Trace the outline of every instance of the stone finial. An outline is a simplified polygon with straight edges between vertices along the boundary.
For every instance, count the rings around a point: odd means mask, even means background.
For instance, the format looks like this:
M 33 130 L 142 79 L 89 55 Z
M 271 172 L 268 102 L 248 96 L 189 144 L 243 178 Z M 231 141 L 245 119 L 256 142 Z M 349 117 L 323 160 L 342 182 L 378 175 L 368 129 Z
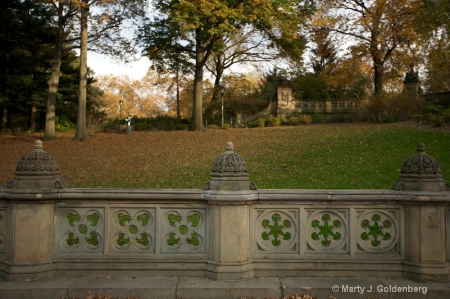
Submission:
M 232 173 L 237 174 L 242 173 L 243 175 L 248 177 L 247 167 L 244 159 L 239 155 L 234 152 L 233 146 L 233 142 L 227 142 L 226 147 L 226 151 L 215 159 L 212 169 L 212 173 L 217 174 Z
M 419 142 L 417 145 L 417 153 L 420 154 L 425 154 L 425 144 L 423 142 Z
M 43 150 L 43 144 L 41 140 L 37 140 L 34 144 L 34 150 L 24 155 L 18 162 L 16 167 L 15 178 L 8 185 L 9 188 L 18 189 L 57 189 L 66 187 L 67 185 L 65 181 L 60 178 L 60 169 L 55 160 L 52 156 Z
M 43 144 L 41 140 L 36 140 L 34 146 L 35 151 L 43 151 Z
M 228 152 L 232 152 L 234 151 L 233 144 L 232 142 L 227 142 L 226 147 L 226 151 Z
M 425 144 L 420 141 L 417 145 L 417 153 L 409 158 L 404 162 L 400 171 L 399 180 L 393 185 L 393 189 L 397 190 L 418 191 L 435 191 L 439 192 L 446 191 L 446 186 L 439 163 L 432 157 L 425 152 Z
M 240 155 L 235 153 L 232 141 L 227 143 L 225 152 L 216 158 L 213 164 L 211 172 L 211 180 L 205 185 L 204 189 L 211 190 L 226 190 L 230 191 L 247 190 L 252 190 L 256 189 L 255 185 L 249 181 L 247 166 L 245 160 Z

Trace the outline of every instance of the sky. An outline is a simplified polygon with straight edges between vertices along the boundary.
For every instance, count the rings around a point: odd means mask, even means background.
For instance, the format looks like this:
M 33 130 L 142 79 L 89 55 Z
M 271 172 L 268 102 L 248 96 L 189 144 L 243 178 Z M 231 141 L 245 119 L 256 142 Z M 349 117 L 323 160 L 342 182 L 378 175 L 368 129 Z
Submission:
M 133 79 L 138 80 L 145 76 L 148 69 L 150 65 L 150 61 L 146 57 L 141 58 L 137 61 L 128 63 L 119 62 L 108 57 L 94 52 L 88 52 L 88 67 L 95 72 L 95 76 L 106 75 L 112 75 L 117 76 L 126 75 Z

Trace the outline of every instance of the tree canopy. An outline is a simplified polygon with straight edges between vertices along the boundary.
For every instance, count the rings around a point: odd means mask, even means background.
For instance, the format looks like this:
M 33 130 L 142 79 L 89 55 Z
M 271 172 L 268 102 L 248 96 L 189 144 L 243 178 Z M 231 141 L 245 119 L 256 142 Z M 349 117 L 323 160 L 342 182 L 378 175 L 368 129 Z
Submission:
M 417 42 L 417 36 L 414 25 L 414 17 L 420 9 L 421 1 L 417 0 L 399 0 L 395 1 L 377 0 L 333 0 L 329 1 L 324 1 L 324 7 L 328 10 L 326 14 L 332 21 L 329 30 L 345 36 L 349 39 L 354 39 L 358 45 L 358 50 L 372 58 L 372 65 L 374 73 L 374 89 L 376 94 L 382 93 L 383 87 L 383 83 L 384 67 L 392 58 L 400 48 L 411 46 Z
M 118 104 L 118 98 L 129 98 L 128 102 L 140 106 L 126 108 L 140 116 L 168 114 L 192 118 L 192 130 L 203 130 L 205 120 L 214 121 L 214 114 L 220 107 L 221 86 L 227 85 L 224 91 L 227 105 L 224 113 L 249 113 L 264 104 L 273 94 L 277 80 L 282 74 L 292 80 L 296 99 L 321 98 L 333 96 L 344 98 L 366 98 L 373 93 L 384 96 L 385 92 L 400 93 L 405 73 L 412 62 L 420 73 L 420 83 L 426 92 L 448 92 L 450 88 L 450 3 L 445 0 L 318 0 L 207 0 L 7 0 L 0 3 L 0 104 L 3 110 L 2 129 L 14 126 L 33 130 L 41 128 L 45 121 L 44 139 L 54 138 L 58 120 L 77 123 L 76 140 L 84 140 L 92 107 L 102 113 Z M 121 85 L 131 84 L 139 93 L 160 92 L 160 99 L 133 94 L 134 99 L 111 92 L 112 85 L 106 77 L 98 78 L 108 82 L 98 84 L 104 92 L 91 84 L 95 79 L 88 69 L 87 50 L 94 51 L 125 61 L 140 53 L 151 61 L 152 72 L 139 83 L 125 80 Z M 252 63 L 265 66 L 256 70 L 244 67 Z M 110 118 L 121 117 L 117 112 L 104 114 Z M 277 71 L 266 73 L 275 66 L 279 67 Z M 253 80 L 263 82 L 260 87 Z M 135 29 L 134 39 L 129 34 Z
M 284 1 L 258 0 L 249 1 L 243 0 L 229 1 L 212 0 L 208 1 L 200 0 L 180 1 L 157 0 L 153 1 L 157 16 L 152 19 L 147 19 L 138 32 L 140 42 L 145 48 L 144 54 L 151 59 L 160 63 L 171 59 L 174 52 L 181 56 L 183 61 L 193 60 L 194 64 L 193 116 L 192 130 L 203 130 L 203 79 L 204 67 L 213 51 L 220 51 L 224 46 L 223 39 L 235 35 L 248 26 L 252 26 L 268 37 L 271 41 L 271 46 L 276 47 L 284 54 L 298 57 L 303 51 L 306 42 L 301 34 L 301 27 L 305 22 L 313 7 L 313 2 L 288 0 Z

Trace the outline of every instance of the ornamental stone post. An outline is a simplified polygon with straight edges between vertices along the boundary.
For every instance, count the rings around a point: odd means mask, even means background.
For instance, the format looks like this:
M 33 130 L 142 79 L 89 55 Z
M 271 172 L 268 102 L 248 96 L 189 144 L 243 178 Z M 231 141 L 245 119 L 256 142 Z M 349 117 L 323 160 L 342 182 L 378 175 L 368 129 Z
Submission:
M 60 178 L 60 170 L 54 158 L 43 150 L 42 142 L 38 139 L 34 146 L 34 150 L 24 155 L 17 164 L 15 175 L 14 179 L 5 188 L 3 196 L 7 203 L 7 225 L 8 229 L 6 245 L 6 255 L 4 271 L 7 280 L 33 280 L 53 276 L 52 266 L 53 252 L 54 203 L 60 190 L 66 187 L 65 181 Z
M 209 233 L 210 237 L 209 260 L 207 265 L 206 274 L 207 277 L 218 280 L 238 280 L 250 278 L 254 276 L 254 266 L 251 259 L 250 248 L 250 210 L 249 205 L 257 200 L 256 185 L 249 180 L 246 163 L 242 157 L 234 152 L 232 143 L 228 142 L 226 146 L 226 151 L 215 159 L 211 173 L 211 179 L 205 186 L 205 199 L 207 199 L 210 205 L 210 229 Z
M 435 195 L 441 193 L 445 195 L 447 192 L 445 183 L 442 176 L 442 172 L 438 163 L 435 159 L 425 153 L 425 144 L 419 143 L 417 147 L 417 154 L 411 157 L 404 162 L 399 176 L 399 180 L 394 184 L 393 189 L 397 190 L 410 197 L 410 203 L 405 203 L 406 255 L 403 270 L 403 277 L 421 281 L 430 281 L 447 282 L 449 275 L 446 265 L 446 214 L 445 205 L 430 199 L 429 194 Z
M 404 88 L 403 87 L 403 92 L 406 96 L 406 97 L 418 102 L 420 101 L 419 86 L 420 81 L 419 79 L 418 72 L 414 71 L 414 65 L 412 62 L 410 65 L 410 71 L 405 74 L 405 78 L 403 82 Z
M 295 104 L 293 100 L 292 89 L 292 85 L 289 80 L 283 79 L 278 81 L 277 88 L 277 109 L 276 114 L 278 117 L 285 118 L 293 112 L 295 108 Z

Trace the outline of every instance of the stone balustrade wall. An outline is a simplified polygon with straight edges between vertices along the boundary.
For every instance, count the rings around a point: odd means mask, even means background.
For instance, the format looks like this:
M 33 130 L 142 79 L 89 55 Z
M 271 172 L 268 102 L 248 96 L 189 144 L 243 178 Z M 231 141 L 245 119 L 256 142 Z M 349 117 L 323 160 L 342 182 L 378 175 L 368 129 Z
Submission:
M 449 281 L 450 265 L 450 195 L 440 177 L 427 173 L 425 179 L 414 185 L 409 165 L 417 166 L 416 161 L 426 161 L 428 171 L 435 160 L 421 152 L 404 164 L 399 182 L 393 190 L 272 190 L 258 189 L 249 181 L 244 160 L 233 152 L 232 145 L 227 145 L 227 151 L 214 162 L 210 182 L 202 189 L 104 189 L 68 188 L 58 175 L 38 185 L 47 186 L 54 181 L 55 188 L 30 188 L 30 177 L 23 178 L 17 170 L 15 181 L 0 192 L 0 277 L 11 280 L 36 279 L 58 276 L 203 276 L 215 279 L 244 279 L 256 276 L 347 276 L 404 277 L 418 280 L 437 281 Z M 26 180 L 26 188 L 19 188 L 21 180 Z M 20 165 L 29 165 L 21 159 Z

